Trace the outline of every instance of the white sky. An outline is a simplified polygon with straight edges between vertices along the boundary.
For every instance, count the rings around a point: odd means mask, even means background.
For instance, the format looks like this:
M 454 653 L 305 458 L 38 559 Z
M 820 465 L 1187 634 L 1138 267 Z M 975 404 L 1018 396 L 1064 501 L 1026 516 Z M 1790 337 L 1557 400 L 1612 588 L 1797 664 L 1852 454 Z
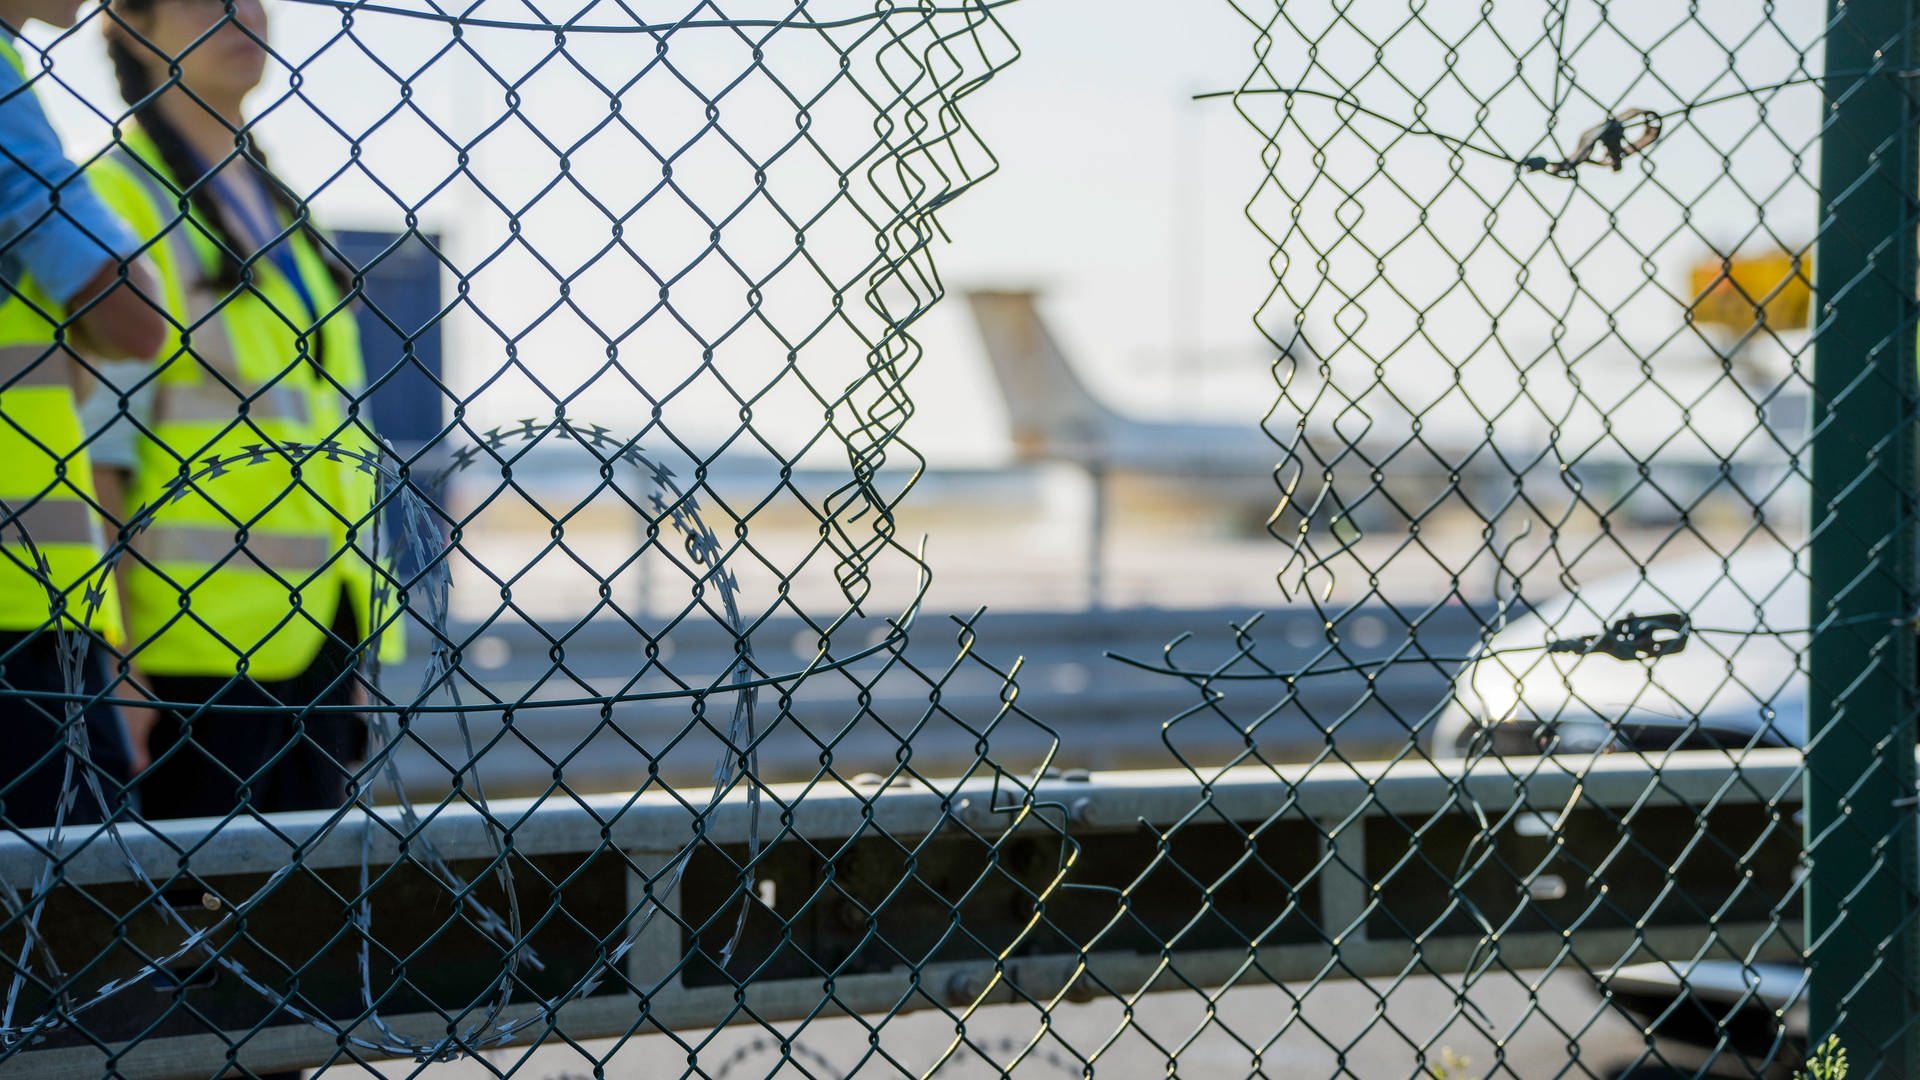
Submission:
M 701 128 L 701 103 L 673 73 L 657 68 L 623 94 L 620 128 L 588 76 L 618 87 L 654 55 L 650 37 L 572 34 L 569 66 L 553 60 L 550 34 L 473 29 L 452 53 L 445 24 L 360 12 L 348 42 L 333 8 L 272 2 L 275 49 L 303 68 L 300 98 L 286 101 L 285 69 L 255 99 L 275 166 L 335 224 L 397 227 L 406 201 L 474 274 L 474 301 L 502 331 L 465 316 L 452 329 L 448 360 L 460 385 L 477 386 L 506 360 L 501 334 L 520 336 L 516 355 L 549 386 L 592 389 L 573 411 L 616 427 L 637 427 L 645 412 L 628 376 L 656 394 L 699 370 L 700 346 L 741 314 L 745 286 L 719 258 L 698 259 L 708 228 L 669 190 L 652 195 L 624 226 L 632 251 L 599 258 L 612 229 L 594 200 L 627 212 L 661 177 L 642 141 L 672 148 Z M 1456 169 L 1443 145 L 1362 118 L 1342 127 L 1332 106 L 1301 99 L 1280 139 L 1279 187 L 1264 187 L 1255 215 L 1277 232 L 1297 213 L 1282 298 L 1265 318 L 1283 324 L 1298 303 L 1323 350 L 1345 329 L 1356 346 L 1331 352 L 1335 381 L 1379 416 L 1387 392 L 1466 424 L 1517 399 L 1516 367 L 1532 366 L 1521 408 L 1500 415 L 1508 429 L 1539 428 L 1573 401 L 1569 364 L 1590 395 L 1576 410 L 1598 425 L 1612 409 L 1645 408 L 1649 371 L 1636 371 L 1627 350 L 1653 356 L 1669 383 L 1707 350 L 1680 330 L 1674 291 L 1705 242 L 1738 243 L 1764 208 L 1790 242 L 1810 233 L 1812 197 L 1794 162 L 1817 122 L 1817 93 L 1804 86 L 1775 99 L 1768 117 L 1786 138 L 1746 137 L 1760 116 L 1753 101 L 1726 102 L 1676 123 L 1656 152 L 1656 173 L 1585 171 L 1578 186 L 1469 157 Z M 1253 31 L 1224 0 L 1176 5 L 1138 0 L 1026 0 L 997 10 L 1024 56 L 963 106 L 1003 170 L 940 214 L 953 243 L 935 251 L 947 284 L 1041 284 L 1068 346 L 1101 394 L 1137 412 L 1214 415 L 1255 424 L 1275 395 L 1251 322 L 1272 284 L 1268 245 L 1242 215 L 1263 177 L 1261 136 L 1224 101 L 1191 103 L 1192 92 L 1240 86 L 1252 65 Z M 1530 152 L 1561 145 L 1619 104 L 1656 108 L 1798 75 L 1795 50 L 1817 41 L 1821 3 L 1784 3 L 1760 35 L 1750 3 L 1716 0 L 1695 19 L 1669 5 L 1614 5 L 1606 28 L 1592 3 L 1574 0 L 1563 41 L 1574 85 L 1551 139 L 1543 142 L 1554 63 L 1541 41 L 1545 1 L 1496 4 L 1493 15 L 1429 4 L 1411 25 L 1405 4 L 1349 5 L 1344 22 L 1324 0 L 1287 5 L 1302 35 L 1279 32 L 1268 67 L 1282 80 L 1357 92 L 1370 108 L 1399 118 L 1424 101 L 1431 126 Z M 958 299 L 924 319 L 917 334 L 929 354 L 908 382 L 921 411 L 908 437 L 939 461 L 991 460 L 1004 454 L 1004 422 Z M 675 162 L 675 180 L 703 209 L 728 210 L 752 188 L 751 167 L 709 133 Z M 750 80 L 722 102 L 722 127 L 758 155 L 791 136 L 794 107 L 769 84 Z M 684 78 L 711 93 L 747 66 L 746 46 L 723 30 L 679 32 L 669 54 Z M 749 273 L 765 273 L 792 252 L 792 228 L 761 202 L 724 228 L 723 249 Z M 817 276 L 790 266 L 765 293 L 765 310 L 789 339 L 814 327 L 830 302 Z M 841 86 L 813 109 L 816 136 L 845 160 L 872 142 L 870 109 Z M 808 251 L 843 279 L 871 252 L 872 226 L 843 211 L 809 227 Z M 751 326 L 720 347 L 714 366 L 740 387 L 778 375 L 786 345 Z M 487 191 L 447 178 L 455 152 L 431 127 L 470 137 L 501 120 L 505 96 L 474 58 L 525 82 L 521 113 L 483 138 L 471 164 Z M 758 410 L 755 422 L 786 448 L 820 425 L 820 407 L 790 377 Z M 831 189 L 831 170 L 796 153 L 771 172 L 768 186 L 796 216 L 817 211 Z M 766 61 L 796 88 L 824 86 L 835 57 L 808 34 L 785 33 Z M 667 410 L 668 425 L 693 437 L 732 426 L 735 406 L 704 378 Z M 832 330 L 805 348 L 800 368 L 825 391 L 857 373 L 865 346 Z M 92 33 L 82 32 L 56 50 L 58 72 L 82 93 L 115 101 Z M 540 411 L 531 383 L 506 379 L 477 399 L 482 423 Z M 78 146 L 100 142 L 102 127 L 73 101 L 54 102 L 58 120 Z M 651 308 L 658 288 L 633 256 L 676 279 L 672 302 L 690 328 Z M 522 207 L 525 245 L 488 259 L 507 238 L 506 216 L 486 195 Z M 625 375 L 592 376 L 605 361 L 599 330 L 628 331 L 620 356 Z M 1285 115 L 1278 96 L 1243 101 L 1270 128 Z M 562 307 L 554 277 L 525 248 L 578 277 Z M 574 147 L 568 183 L 552 191 L 560 162 L 542 139 Z M 757 0 L 728 7 L 730 15 L 782 14 L 790 3 Z M 883 86 L 871 47 L 854 64 L 866 86 Z M 520 3 L 492 0 L 485 14 L 526 19 Z M 648 4 L 649 17 L 678 17 L 687 5 Z M 411 76 L 408 104 L 386 68 Z M 1316 69 L 1308 73 L 1307 37 L 1320 39 Z M 1492 102 L 1477 133 L 1475 99 Z M 1742 46 L 1733 61 L 1715 38 Z
M 1193 90 L 1231 87 L 1246 67 L 1247 38 L 1225 5 L 1199 5 L 1179 20 L 1140 0 L 1038 0 L 1000 10 L 1025 56 L 966 103 L 966 114 L 1002 162 L 1002 172 L 941 213 L 952 242 L 935 252 L 949 286 L 1019 283 L 1045 286 L 1061 329 L 1099 390 L 1125 406 L 1163 412 L 1228 411 L 1252 424 L 1269 382 L 1250 319 L 1264 289 L 1263 244 L 1239 216 L 1257 177 L 1257 139 L 1226 103 L 1192 104 Z M 260 126 L 277 168 L 299 189 L 321 191 L 315 203 L 330 224 L 397 227 L 403 211 L 369 179 L 376 176 L 402 199 L 423 201 L 422 222 L 449 234 L 456 259 L 473 266 L 503 237 L 504 219 L 471 185 L 458 183 L 426 198 L 454 166 L 453 153 L 416 114 L 383 117 L 399 103 L 398 83 L 375 65 L 426 72 L 412 84 L 412 103 L 443 130 L 469 135 L 504 114 L 503 90 L 460 53 L 428 62 L 449 38 L 444 24 L 365 13 L 355 19 L 355 42 L 326 44 L 341 22 L 329 8 L 271 2 L 275 48 L 295 63 L 309 56 L 300 99 L 273 107 Z M 927 316 L 918 335 L 930 353 L 909 384 L 921 409 L 910 438 L 941 460 L 994 459 L 1004 454 L 1004 421 L 960 302 Z M 589 272 L 573 291 L 581 312 L 547 317 L 553 332 L 528 337 L 545 381 L 577 383 L 603 361 L 601 344 L 583 325 L 627 326 L 656 287 L 630 263 Z M 554 179 L 558 159 L 513 122 L 484 139 L 473 166 L 492 193 L 518 206 Z M 574 191 L 545 195 L 523 223 L 529 242 L 551 260 L 576 265 L 609 239 L 609 221 Z M 552 66 L 529 82 L 523 108 L 554 141 L 576 138 L 607 116 L 606 99 L 575 73 Z M 657 180 L 658 168 L 631 136 L 612 129 L 594 134 L 570 163 L 588 191 L 611 204 Z M 475 278 L 483 308 L 512 328 L 530 324 L 558 297 L 554 279 L 523 252 L 512 252 Z M 699 102 L 669 75 L 656 70 L 622 104 L 648 139 L 667 147 L 699 128 Z M 635 249 L 677 270 L 673 255 L 702 247 L 706 230 L 669 194 L 655 196 L 627 230 L 650 238 Z M 676 169 L 702 206 L 730 208 L 744 189 L 740 160 L 709 134 Z M 792 105 L 754 86 L 735 92 L 721 123 L 731 134 L 768 145 L 791 129 Z M 573 55 L 605 81 L 628 78 L 653 52 L 647 37 L 574 35 Z M 673 59 L 711 89 L 743 66 L 742 52 L 705 30 L 676 36 Z M 117 102 L 93 33 L 82 30 L 56 49 L 57 72 L 81 94 Z M 549 53 L 551 37 L 528 31 L 469 31 L 476 50 L 502 72 L 522 73 Z M 766 267 L 791 249 L 791 230 L 763 214 L 728 232 L 723 246 L 747 263 Z M 688 337 L 659 312 L 649 320 L 662 331 L 624 354 L 637 372 L 662 351 L 683 354 L 652 373 L 662 380 L 683 376 Z M 469 385 L 502 363 L 500 342 L 467 322 L 456 328 L 449 362 L 463 364 Z M 856 102 L 838 101 L 839 110 L 817 109 L 837 148 L 865 148 L 870 120 Z M 675 307 L 713 315 L 712 330 L 742 309 L 738 280 L 716 274 L 711 293 Z M 54 98 L 55 119 L 76 146 L 99 145 L 105 129 L 79 102 Z M 815 211 L 831 189 L 821 169 L 774 176 L 798 211 Z M 843 221 L 814 230 L 811 248 L 842 244 L 857 266 L 871 248 L 871 227 Z M 804 327 L 826 308 L 824 290 L 793 291 L 790 323 Z M 497 393 L 481 407 L 505 420 L 526 413 L 525 396 Z M 362 140 L 362 171 L 349 165 L 347 140 L 319 122 L 317 108 Z M 285 69 L 255 96 L 256 112 L 286 93 Z M 795 57 L 788 71 L 827 71 L 822 54 Z M 1177 349 L 1211 354 L 1202 362 L 1188 354 L 1185 377 L 1171 361 Z M 526 18 L 518 5 L 496 4 L 495 15 Z M 780 347 L 760 337 L 748 347 L 779 355 Z

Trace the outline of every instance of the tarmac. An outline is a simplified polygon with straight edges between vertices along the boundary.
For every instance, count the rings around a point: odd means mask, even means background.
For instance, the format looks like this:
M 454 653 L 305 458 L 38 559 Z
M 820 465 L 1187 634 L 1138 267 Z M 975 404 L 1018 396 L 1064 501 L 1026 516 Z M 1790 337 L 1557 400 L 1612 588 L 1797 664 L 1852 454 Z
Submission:
M 640 1035 L 619 1045 L 610 1040 L 491 1052 L 473 1060 L 428 1066 L 398 1061 L 375 1070 L 380 1077 L 477 1080 L 509 1074 L 528 1080 L 644 1080 L 680 1076 L 730 1080 L 757 1078 L 931 1076 L 951 1080 L 1006 1076 L 1040 1079 L 1089 1076 L 1118 1080 L 1166 1077 L 1408 1078 L 1519 1077 L 1645 1078 L 1693 1074 L 1699 1060 L 1664 1044 L 1656 1054 L 1630 1020 L 1604 1004 L 1582 972 L 1514 973 L 1486 972 L 1462 999 L 1454 979 L 1411 977 L 1395 985 L 1331 978 L 1316 985 L 1256 986 L 1208 996 L 1191 988 L 1144 996 L 1131 1008 L 1117 999 L 1062 1006 L 1044 1015 L 1033 1005 L 985 1007 L 964 1018 L 938 1010 L 898 1016 L 880 1025 L 845 1017 L 820 1019 L 806 1025 L 737 1026 L 710 1032 Z M 360 1066 L 340 1066 L 324 1076 L 358 1075 Z

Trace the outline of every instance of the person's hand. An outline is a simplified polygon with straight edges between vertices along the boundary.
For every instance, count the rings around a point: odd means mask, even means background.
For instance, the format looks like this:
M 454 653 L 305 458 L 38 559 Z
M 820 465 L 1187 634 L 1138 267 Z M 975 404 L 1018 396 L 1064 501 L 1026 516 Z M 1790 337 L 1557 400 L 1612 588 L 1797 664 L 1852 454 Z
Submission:
M 129 742 L 131 779 L 137 779 L 153 763 L 149 740 L 158 719 L 158 710 L 151 706 L 122 706 L 119 711 Z
M 108 260 L 67 302 L 68 310 L 74 314 L 69 328 L 83 349 L 104 359 L 134 358 L 144 360 L 153 357 L 162 346 L 167 323 L 155 305 L 160 302 L 157 287 L 143 260 L 128 261 L 123 279 L 119 260 Z
M 152 762 L 150 739 L 158 720 L 158 710 L 154 706 L 123 704 L 117 708 L 128 740 L 130 755 L 129 761 L 131 778 L 137 780 Z M 145 681 L 130 667 L 122 685 L 130 692 L 114 696 L 151 699 L 151 695 L 145 688 Z

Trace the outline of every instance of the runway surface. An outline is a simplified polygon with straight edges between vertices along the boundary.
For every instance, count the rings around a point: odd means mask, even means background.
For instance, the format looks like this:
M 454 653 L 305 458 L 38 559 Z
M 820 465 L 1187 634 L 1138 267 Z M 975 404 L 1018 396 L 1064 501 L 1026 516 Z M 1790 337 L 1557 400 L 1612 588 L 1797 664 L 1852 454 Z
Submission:
M 641 1035 L 622 1044 L 606 1041 L 494 1052 L 477 1059 L 429 1067 L 399 1061 L 379 1067 L 379 1076 L 479 1080 L 508 1072 L 535 1080 L 633 1080 L 685 1076 L 732 1080 L 764 1078 L 934 1076 L 949 1080 L 1010 1076 L 1043 1080 L 1091 1075 L 1108 1080 L 1141 1080 L 1168 1076 L 1380 1080 L 1445 1077 L 1605 1078 L 1691 1075 L 1698 1062 L 1664 1046 L 1653 1054 L 1631 1021 L 1606 1007 L 1582 974 L 1494 971 L 1458 1000 L 1456 981 L 1420 976 L 1397 984 L 1331 979 L 1316 986 L 1268 986 L 1230 991 L 1210 1004 L 1199 991 L 1185 990 L 1145 996 L 1130 1010 L 1116 999 L 1061 1007 L 1044 1018 L 1034 1006 L 996 1005 L 963 1018 L 937 1011 L 901 1016 L 873 1029 L 852 1018 L 821 1019 L 807 1025 L 741 1026 L 710 1032 Z M 339 1066 L 322 1075 L 360 1075 L 360 1066 Z
M 922 616 L 901 644 L 883 646 L 895 631 L 882 620 L 845 627 L 827 639 L 797 619 L 768 619 L 748 634 L 754 670 L 765 680 L 754 706 L 758 774 L 770 782 L 807 779 L 828 768 L 844 777 L 891 771 L 903 763 L 927 776 L 958 776 L 986 759 L 999 768 L 1025 773 L 1042 765 L 1099 770 L 1221 764 L 1236 760 L 1300 761 L 1333 752 L 1354 760 L 1402 753 L 1446 698 L 1449 679 L 1478 643 L 1478 621 L 1457 604 L 1424 614 L 1377 608 L 1355 610 L 1330 629 L 1310 609 L 1269 611 L 1255 629 L 1256 658 L 1274 678 L 1211 682 L 1150 671 L 1111 658 L 1109 653 L 1164 665 L 1166 643 L 1191 633 L 1172 656 L 1186 670 L 1203 674 L 1234 658 L 1238 642 L 1230 628 L 1255 613 L 1240 608 L 991 614 L 966 635 L 954 621 Z M 722 678 L 736 659 L 735 639 L 719 619 L 650 631 L 625 622 L 455 624 L 451 636 L 461 652 L 454 676 L 417 699 L 430 643 L 416 637 L 408 663 L 383 673 L 385 691 L 398 701 L 424 700 L 429 707 L 406 716 L 397 759 L 414 798 L 428 797 L 473 760 L 491 795 L 538 794 L 559 782 L 582 792 L 633 790 L 655 778 L 678 787 L 710 783 L 738 697 Z M 1282 677 L 1310 667 L 1340 669 L 1290 682 Z M 1250 658 L 1231 668 L 1241 674 L 1261 671 Z M 452 706 L 454 687 L 466 710 Z

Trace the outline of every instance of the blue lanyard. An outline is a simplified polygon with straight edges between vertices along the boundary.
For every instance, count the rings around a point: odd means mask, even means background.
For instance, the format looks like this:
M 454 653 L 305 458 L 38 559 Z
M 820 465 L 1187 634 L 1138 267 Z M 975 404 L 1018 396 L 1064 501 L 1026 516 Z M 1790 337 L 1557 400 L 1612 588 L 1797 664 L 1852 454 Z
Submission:
M 280 271 L 306 307 L 309 319 L 319 318 L 319 306 L 302 273 L 293 248 L 294 232 L 282 236 L 283 229 L 272 220 L 271 208 L 275 205 L 263 179 L 248 165 L 241 163 L 241 172 L 255 187 L 255 193 L 261 205 L 268 208 L 268 218 L 264 221 L 249 210 L 250 203 L 239 196 L 233 180 L 225 168 L 210 179 L 226 193 L 225 203 L 233 219 L 247 235 L 245 239 L 255 252 L 262 254 Z M 211 172 L 206 164 L 189 152 L 204 176 Z
M 256 250 L 264 254 L 278 268 L 306 306 L 309 318 L 318 318 L 318 305 L 300 269 L 293 247 L 295 232 L 281 236 L 282 231 L 270 218 L 264 221 L 251 213 L 246 202 L 237 196 L 230 180 L 223 174 L 213 180 L 227 189 L 229 197 L 226 201 L 245 231 L 250 234 L 249 241 Z M 270 207 L 274 205 L 262 179 L 247 168 L 245 175 L 254 185 L 261 205 Z

